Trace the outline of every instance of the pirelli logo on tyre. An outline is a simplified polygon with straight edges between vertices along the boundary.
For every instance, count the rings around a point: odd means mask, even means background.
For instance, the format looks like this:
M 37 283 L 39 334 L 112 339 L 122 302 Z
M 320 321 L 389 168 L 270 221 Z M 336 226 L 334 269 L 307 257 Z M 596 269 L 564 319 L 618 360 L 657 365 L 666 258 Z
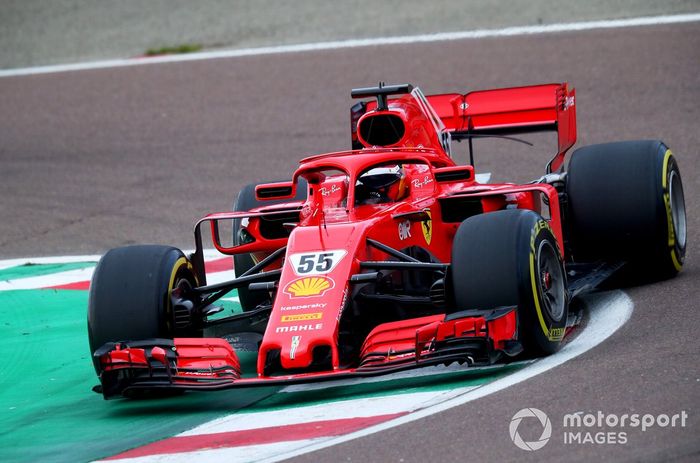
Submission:
M 540 231 L 544 229 L 548 230 L 553 236 L 554 233 L 550 226 L 548 222 L 544 220 L 538 220 L 535 225 L 535 227 L 531 236 L 530 245 L 530 249 L 534 257 L 535 249 L 535 245 L 536 239 Z
M 314 320 L 320 320 L 323 314 L 319 312 L 319 313 L 296 314 L 292 315 L 285 315 L 281 317 L 281 322 L 294 322 Z
M 550 328 L 548 336 L 550 340 L 557 341 L 562 339 L 565 333 L 565 328 Z

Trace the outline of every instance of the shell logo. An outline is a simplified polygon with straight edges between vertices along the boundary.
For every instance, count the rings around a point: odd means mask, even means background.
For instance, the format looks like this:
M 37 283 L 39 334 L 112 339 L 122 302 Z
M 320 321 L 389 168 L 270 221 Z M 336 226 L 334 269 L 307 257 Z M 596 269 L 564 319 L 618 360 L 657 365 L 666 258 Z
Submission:
M 288 284 L 283 291 L 287 294 L 293 297 L 304 297 L 321 296 L 330 289 L 334 287 L 334 282 L 331 278 L 320 276 L 313 277 L 305 277 L 294 280 Z

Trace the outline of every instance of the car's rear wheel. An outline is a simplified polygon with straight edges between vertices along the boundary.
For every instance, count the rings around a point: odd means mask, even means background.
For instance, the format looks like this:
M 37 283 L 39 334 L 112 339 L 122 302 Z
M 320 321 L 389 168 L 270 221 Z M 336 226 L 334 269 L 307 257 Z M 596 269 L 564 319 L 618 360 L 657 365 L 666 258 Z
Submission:
M 137 340 L 157 338 L 173 338 L 175 334 L 186 337 L 201 337 L 201 330 L 195 327 L 176 331 L 170 292 L 175 288 L 184 288 L 197 286 L 197 281 L 191 264 L 181 251 L 173 247 L 154 245 L 141 245 L 112 249 L 101 258 L 94 272 L 91 284 L 88 305 L 88 334 L 91 354 L 107 342 Z M 98 359 L 93 359 L 96 371 L 99 373 Z
M 296 191 L 296 195 L 293 199 L 277 200 L 269 200 L 261 201 L 256 198 L 255 193 L 255 188 L 258 184 L 248 184 L 240 191 L 233 205 L 233 211 L 248 211 L 254 208 L 298 200 L 306 199 L 306 183 L 300 179 Z M 262 292 L 250 292 L 247 287 L 238 288 L 238 296 L 243 311 L 249 311 L 253 310 L 260 304 L 265 302 L 268 297 L 266 293 Z M 234 262 L 234 271 L 236 276 L 240 276 L 254 266 L 256 262 L 251 254 L 238 254 L 233 256 Z M 233 244 L 236 245 L 242 244 L 241 226 L 243 222 L 239 219 L 233 219 Z
M 489 309 L 506 306 L 518 306 L 518 335 L 527 353 L 532 355 L 549 354 L 558 350 L 565 331 L 568 313 L 567 283 L 560 251 L 557 242 L 547 222 L 535 212 L 524 210 L 506 210 L 469 217 L 458 228 L 453 244 L 451 270 L 451 283 L 456 310 Z
M 567 190 L 569 213 L 568 235 L 573 258 L 577 261 L 587 261 L 619 259 L 629 262 L 630 275 L 654 280 L 675 276 L 681 269 L 684 261 L 687 235 L 683 188 L 679 168 L 670 150 L 662 141 L 628 141 L 587 146 L 576 150 L 572 155 L 567 174 Z

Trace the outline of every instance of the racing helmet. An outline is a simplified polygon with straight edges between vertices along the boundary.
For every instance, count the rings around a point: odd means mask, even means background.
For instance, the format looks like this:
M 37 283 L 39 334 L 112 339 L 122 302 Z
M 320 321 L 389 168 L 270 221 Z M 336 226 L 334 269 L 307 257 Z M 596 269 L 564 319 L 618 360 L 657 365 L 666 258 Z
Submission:
M 406 175 L 402 165 L 392 165 L 372 168 L 364 173 L 357 179 L 355 196 L 357 204 L 375 204 L 398 201 L 406 197 L 408 193 L 408 186 L 406 180 Z

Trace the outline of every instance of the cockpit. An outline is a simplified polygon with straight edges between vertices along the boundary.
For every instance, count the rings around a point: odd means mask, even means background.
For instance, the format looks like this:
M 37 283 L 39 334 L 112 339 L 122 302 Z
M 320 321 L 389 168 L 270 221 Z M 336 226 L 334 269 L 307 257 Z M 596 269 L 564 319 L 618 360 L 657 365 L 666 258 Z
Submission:
M 394 161 L 376 164 L 367 168 L 356 176 L 354 182 L 350 174 L 339 169 L 331 168 L 321 169 L 304 174 L 310 186 L 310 206 L 315 203 L 328 217 L 346 214 L 350 209 L 365 206 L 388 205 L 401 201 L 411 196 L 417 199 L 428 196 L 434 191 L 433 177 L 428 164 L 415 161 L 404 163 Z
M 406 181 L 406 172 L 403 165 L 399 164 L 371 168 L 360 175 L 355 183 L 355 204 L 360 205 L 390 203 L 396 202 L 407 197 L 409 192 L 409 187 Z

